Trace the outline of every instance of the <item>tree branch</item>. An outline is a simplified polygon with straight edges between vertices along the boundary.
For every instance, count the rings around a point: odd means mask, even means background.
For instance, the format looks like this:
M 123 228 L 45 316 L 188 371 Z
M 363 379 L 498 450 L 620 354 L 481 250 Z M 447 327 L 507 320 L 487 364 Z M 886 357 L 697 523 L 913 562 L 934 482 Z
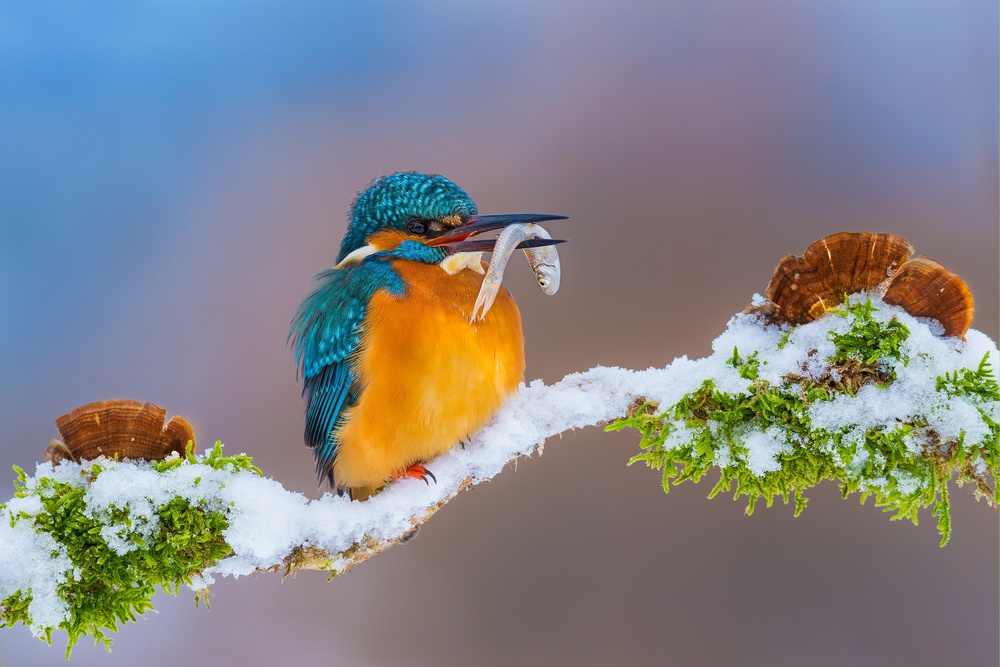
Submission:
M 665 368 L 640 371 L 598 367 L 547 386 L 537 380 L 522 388 L 465 448 L 456 448 L 428 463 L 438 481 L 428 485 L 403 478 L 363 503 L 329 494 L 312 501 L 263 476 L 246 455 L 223 456 L 220 444 L 206 454 L 151 463 L 100 459 L 85 463 L 39 464 L 33 477 L 20 473 L 16 497 L 0 508 L 0 620 L 8 626 L 21 621 L 49 642 L 54 628 L 66 630 L 70 647 L 83 634 L 110 643 L 104 633 L 148 610 L 156 585 L 173 592 L 182 582 L 203 593 L 215 577 L 316 569 L 338 574 L 404 540 L 461 491 L 493 478 L 509 463 L 540 450 L 547 437 L 595 424 L 639 429 L 642 452 L 632 457 L 662 471 L 664 489 L 687 479 L 697 481 L 711 468 L 720 473 L 711 495 L 736 485 L 737 495 L 747 495 L 749 513 L 757 499 L 794 496 L 797 513 L 805 506 L 804 491 L 825 478 L 840 480 L 843 491 L 875 496 L 877 503 L 915 521 L 918 509 L 933 505 L 943 537 L 948 536 L 948 484 L 955 472 L 992 503 L 996 495 L 986 480 L 1000 468 L 1000 393 L 994 372 L 1000 356 L 991 339 L 970 329 L 965 342 L 937 337 L 927 324 L 876 300 L 874 304 L 853 299 L 842 312 L 790 329 L 771 326 L 753 315 L 737 315 L 713 345 L 714 354 L 698 361 L 680 357 Z M 100 597 L 105 605 L 84 604 Z

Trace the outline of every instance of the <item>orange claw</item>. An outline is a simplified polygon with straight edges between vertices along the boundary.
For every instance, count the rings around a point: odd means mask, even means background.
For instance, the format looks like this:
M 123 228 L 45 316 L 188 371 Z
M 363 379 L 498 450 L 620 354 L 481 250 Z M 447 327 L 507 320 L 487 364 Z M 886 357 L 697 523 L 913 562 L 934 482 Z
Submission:
M 427 469 L 422 465 L 415 464 L 394 476 L 397 480 L 405 477 L 409 477 L 423 481 L 429 485 L 429 478 L 436 482 L 436 478 L 432 472 Z

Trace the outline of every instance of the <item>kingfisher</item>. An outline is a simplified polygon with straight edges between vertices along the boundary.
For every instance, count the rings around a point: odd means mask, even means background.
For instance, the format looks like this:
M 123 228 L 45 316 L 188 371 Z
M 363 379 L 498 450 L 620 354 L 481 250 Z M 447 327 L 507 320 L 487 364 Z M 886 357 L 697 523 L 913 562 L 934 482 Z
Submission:
M 328 483 L 337 493 L 349 492 L 352 499 L 365 500 L 391 480 L 410 477 L 427 481 L 434 476 L 423 464 L 474 434 L 490 419 L 524 379 L 524 343 L 520 313 L 508 290 L 503 286 L 485 319 L 471 317 L 485 268 L 481 256 L 492 249 L 495 240 L 468 240 L 474 235 L 512 225 L 566 218 L 558 215 L 534 214 L 480 215 L 471 197 L 446 177 L 412 172 L 397 172 L 376 179 L 356 195 L 350 210 L 349 223 L 334 267 L 315 276 L 316 287 L 299 305 L 289 332 L 306 399 L 305 442 L 312 450 L 320 484 Z M 537 247 L 562 241 L 536 238 L 517 247 Z

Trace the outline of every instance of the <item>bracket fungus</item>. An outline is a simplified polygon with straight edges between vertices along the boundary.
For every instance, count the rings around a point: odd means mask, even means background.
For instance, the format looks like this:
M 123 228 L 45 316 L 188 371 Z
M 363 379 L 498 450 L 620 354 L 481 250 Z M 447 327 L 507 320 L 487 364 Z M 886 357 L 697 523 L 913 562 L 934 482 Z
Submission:
M 46 453 L 46 460 L 56 464 L 67 458 L 75 462 L 94 459 L 100 456 L 125 459 L 163 460 L 174 451 L 183 454 L 188 443 L 194 443 L 193 429 L 187 421 L 179 416 L 174 416 L 164 425 L 166 410 L 153 404 L 121 399 L 116 399 L 83 405 L 60 417 L 55 422 L 63 441 L 53 439 Z
M 764 295 L 765 303 L 749 306 L 744 312 L 755 313 L 774 323 L 804 324 L 843 304 L 846 295 L 863 291 L 881 297 L 886 303 L 899 306 L 914 316 L 934 319 L 940 323 L 945 337 L 963 337 L 971 324 L 973 316 L 973 297 L 963 280 L 934 261 L 922 256 L 912 257 L 915 248 L 904 239 L 891 234 L 857 233 L 842 232 L 825 237 L 811 244 L 801 256 L 790 255 L 783 258 L 775 269 Z

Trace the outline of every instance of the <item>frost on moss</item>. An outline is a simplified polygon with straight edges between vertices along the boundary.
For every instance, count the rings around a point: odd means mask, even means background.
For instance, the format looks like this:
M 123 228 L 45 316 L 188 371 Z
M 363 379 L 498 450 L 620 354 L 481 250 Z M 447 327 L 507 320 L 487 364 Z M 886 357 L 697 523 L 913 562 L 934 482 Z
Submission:
M 662 472 L 663 490 L 687 480 L 698 481 L 713 467 L 720 474 L 708 497 L 732 490 L 735 499 L 746 495 L 748 515 L 762 498 L 769 507 L 776 497 L 794 503 L 796 517 L 806 506 L 805 492 L 826 478 L 839 481 L 843 497 L 858 492 L 862 503 L 870 497 L 895 519 L 909 518 L 916 525 L 920 508 L 933 507 L 943 547 L 951 533 L 948 483 L 957 475 L 958 484 L 974 483 L 976 496 L 995 506 L 997 495 L 989 483 L 1000 463 L 1000 392 L 987 350 L 973 360 L 962 342 L 934 338 L 927 322 L 917 322 L 897 309 L 855 298 L 817 322 L 780 332 L 748 316 L 738 316 L 719 342 L 736 342 L 724 365 L 696 389 L 665 406 L 650 402 L 637 403 L 627 416 L 610 423 L 607 430 L 638 429 L 641 450 L 629 463 L 642 462 Z M 921 332 L 915 341 L 903 317 Z M 741 351 L 740 341 L 753 350 Z
M 109 633 L 152 608 L 151 598 L 157 588 L 176 595 L 181 584 L 191 584 L 203 569 L 230 555 L 231 549 L 222 536 L 228 526 L 227 509 L 208 493 L 202 498 L 183 497 L 149 487 L 151 496 L 142 503 L 121 504 L 111 497 L 101 499 L 99 482 L 108 465 L 95 462 L 89 465 L 63 464 L 50 475 L 30 479 L 18 467 L 15 498 L 0 509 L 16 539 L 33 541 L 27 548 L 37 546 L 38 540 L 48 540 L 51 559 L 31 558 L 35 570 L 0 577 L 0 624 L 8 628 L 20 622 L 30 627 L 33 633 L 51 644 L 54 629 L 63 629 L 68 635 L 67 656 L 81 636 L 91 635 L 96 641 L 110 647 Z M 192 454 L 149 464 L 146 473 L 162 479 L 183 469 L 196 487 L 200 483 L 199 469 L 208 473 L 236 474 L 244 471 L 260 475 L 248 456 L 222 456 L 221 442 L 203 458 Z

